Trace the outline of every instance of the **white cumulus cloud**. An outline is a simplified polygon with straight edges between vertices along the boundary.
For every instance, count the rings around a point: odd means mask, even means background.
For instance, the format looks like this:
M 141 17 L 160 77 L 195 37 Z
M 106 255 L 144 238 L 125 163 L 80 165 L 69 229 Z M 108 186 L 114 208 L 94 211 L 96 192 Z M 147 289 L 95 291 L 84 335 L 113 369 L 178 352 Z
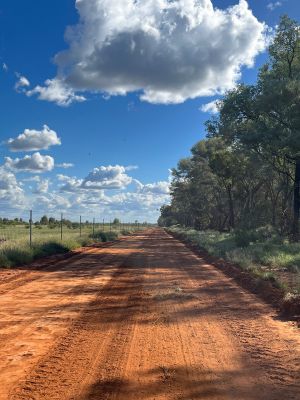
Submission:
M 47 193 L 49 188 L 50 181 L 47 179 L 45 179 L 38 182 L 36 188 L 34 192 L 36 194 Z
M 42 155 L 38 152 L 31 155 L 27 155 L 23 158 L 19 158 L 13 159 L 9 157 L 5 157 L 5 167 L 17 171 L 25 171 L 29 172 L 40 173 L 50 171 L 54 168 L 54 159 L 50 156 L 46 155 Z
M 63 183 L 60 187 L 60 191 L 63 192 L 75 193 L 80 191 L 82 188 L 83 179 L 79 179 L 75 177 L 72 177 L 66 176 L 62 174 L 58 174 L 57 177 L 60 182 L 64 182 Z
M 142 185 L 142 183 L 138 190 L 141 193 L 150 193 L 156 195 L 168 195 L 170 192 L 170 188 L 169 190 L 170 184 L 168 181 L 160 181 L 158 182 Z
M 17 180 L 15 176 L 12 172 L 7 170 L 2 166 L 0 168 L 0 205 L 3 210 L 8 210 L 12 208 L 18 208 L 24 205 L 25 201 L 24 191 L 23 190 L 20 183 Z
M 210 102 L 206 104 L 203 104 L 200 108 L 201 111 L 206 113 L 217 114 L 219 112 L 218 107 L 218 100 L 216 100 L 211 102 Z
M 71 206 L 69 199 L 55 193 L 48 193 L 47 196 L 44 194 L 39 195 L 35 200 L 33 208 L 37 211 L 41 210 L 43 212 L 41 213 L 50 212 L 57 212 L 57 210 L 63 211 L 69 209 Z
M 34 151 L 47 149 L 51 146 L 56 145 L 60 145 L 62 141 L 58 137 L 56 132 L 52 130 L 45 124 L 42 129 L 43 130 L 26 129 L 19 135 L 15 138 L 10 138 L 7 142 L 9 149 L 14 152 L 25 151 Z
M 58 78 L 50 79 L 45 81 L 45 86 L 37 86 L 31 90 L 26 91 L 26 95 L 30 97 L 30 96 L 37 95 L 39 100 L 44 100 L 56 103 L 61 106 L 67 106 L 75 102 L 82 102 L 86 100 L 84 96 L 75 94 L 74 90 L 70 87 L 64 82 Z
M 95 190 L 104 189 L 119 189 L 123 188 L 127 186 L 132 182 L 132 178 L 126 174 L 126 167 L 118 165 L 113 166 L 109 165 L 110 166 L 102 166 L 94 168 L 83 181 L 81 187 L 87 189 L 97 189 Z
M 56 78 L 46 81 L 46 85 L 27 92 L 28 95 L 38 94 L 40 99 L 54 101 L 61 105 L 68 105 L 72 102 L 85 100 L 82 96 L 77 96 L 76 91 L 96 91 L 109 95 L 124 95 L 129 92 L 138 91 L 142 100 L 154 103 L 179 103 L 191 98 L 221 93 L 235 85 L 240 76 L 242 66 L 252 67 L 257 55 L 264 50 L 266 43 L 266 26 L 255 17 L 249 8 L 246 0 L 240 0 L 236 5 L 223 10 L 215 8 L 210 0 L 77 0 L 76 5 L 80 18 L 80 23 L 66 30 L 66 37 L 70 48 L 57 54 L 55 60 L 58 67 L 58 74 Z

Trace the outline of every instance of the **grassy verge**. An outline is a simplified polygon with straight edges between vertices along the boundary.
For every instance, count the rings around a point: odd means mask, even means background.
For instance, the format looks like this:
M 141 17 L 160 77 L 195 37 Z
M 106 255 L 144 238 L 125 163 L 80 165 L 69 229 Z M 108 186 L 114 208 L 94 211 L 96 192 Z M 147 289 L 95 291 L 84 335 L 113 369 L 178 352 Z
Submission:
M 300 243 L 289 243 L 279 237 L 269 228 L 261 228 L 256 230 L 250 231 L 230 233 L 223 233 L 212 231 L 198 231 L 177 226 L 168 229 L 170 233 L 186 241 L 200 250 L 205 250 L 209 255 L 217 257 L 233 264 L 257 280 L 257 282 L 262 281 L 268 282 L 283 293 L 283 298 L 288 302 L 300 300 Z
M 48 240 L 43 239 L 35 241 L 32 247 L 30 247 L 27 241 L 13 243 L 15 242 L 7 243 L 0 247 L 0 267 L 5 268 L 11 268 L 20 265 L 27 264 L 37 259 L 56 254 L 61 254 L 66 253 L 77 248 L 86 246 L 96 242 L 106 242 L 116 240 L 119 236 L 132 233 L 134 231 L 110 231 L 98 231 L 93 235 L 88 235 L 73 237 L 67 237 L 62 241 L 55 239 Z

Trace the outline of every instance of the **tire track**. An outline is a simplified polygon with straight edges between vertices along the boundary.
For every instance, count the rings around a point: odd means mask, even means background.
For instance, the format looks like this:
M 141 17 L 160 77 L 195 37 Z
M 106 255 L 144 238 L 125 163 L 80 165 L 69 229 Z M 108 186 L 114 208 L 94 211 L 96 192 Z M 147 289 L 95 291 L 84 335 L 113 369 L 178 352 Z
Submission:
M 292 324 L 278 320 L 273 310 L 220 271 L 197 256 L 182 244 L 159 229 L 135 236 L 120 246 L 118 255 L 111 258 L 113 272 L 110 280 L 98 291 L 94 300 L 90 301 L 77 319 L 72 322 L 69 329 L 17 386 L 11 391 L 10 400 L 38 399 L 43 400 L 156 400 L 299 400 L 300 341 L 298 332 Z M 77 290 L 88 290 L 88 283 Z

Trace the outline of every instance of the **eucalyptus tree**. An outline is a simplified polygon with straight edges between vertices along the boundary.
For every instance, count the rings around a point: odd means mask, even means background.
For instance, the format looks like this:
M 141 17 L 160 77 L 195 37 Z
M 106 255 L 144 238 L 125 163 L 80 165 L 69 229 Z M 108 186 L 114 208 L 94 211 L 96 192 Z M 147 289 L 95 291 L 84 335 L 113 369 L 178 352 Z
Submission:
M 261 68 L 256 85 L 240 85 L 235 89 L 226 94 L 219 106 L 220 113 L 218 118 L 208 121 L 207 128 L 210 136 L 220 136 L 229 143 L 234 146 L 241 144 L 247 148 L 255 151 L 277 171 L 288 176 L 293 182 L 293 218 L 291 231 L 295 239 L 299 240 L 300 188 L 300 59 L 300 28 L 297 22 L 283 16 L 278 27 L 273 41 L 269 48 L 269 61 Z

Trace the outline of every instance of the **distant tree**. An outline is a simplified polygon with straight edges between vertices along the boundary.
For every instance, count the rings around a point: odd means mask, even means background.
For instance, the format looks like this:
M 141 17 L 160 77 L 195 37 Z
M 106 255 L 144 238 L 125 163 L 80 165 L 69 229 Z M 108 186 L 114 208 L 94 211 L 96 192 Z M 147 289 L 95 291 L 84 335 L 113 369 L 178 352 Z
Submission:
M 120 224 L 120 220 L 118 218 L 114 218 L 113 223 L 113 225 L 119 225 Z
M 40 222 L 41 225 L 48 225 L 49 221 L 47 216 L 45 215 L 41 217 Z
M 49 225 L 54 225 L 56 222 L 55 218 L 51 217 L 50 216 L 48 223 L 49 221 Z
M 158 225 L 167 227 L 175 224 L 178 223 L 177 218 L 177 216 L 172 207 L 173 206 L 168 205 L 164 205 L 160 208 L 161 214 L 158 220 Z

